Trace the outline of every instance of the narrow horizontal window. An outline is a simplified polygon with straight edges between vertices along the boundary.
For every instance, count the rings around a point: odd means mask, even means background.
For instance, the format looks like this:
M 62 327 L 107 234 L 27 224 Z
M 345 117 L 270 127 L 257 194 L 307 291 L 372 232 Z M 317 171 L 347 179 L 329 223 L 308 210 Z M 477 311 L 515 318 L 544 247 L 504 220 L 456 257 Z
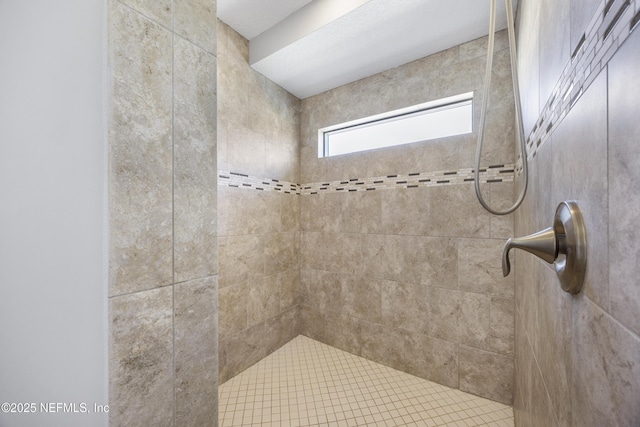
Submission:
M 473 119 L 473 92 L 463 94 L 373 116 L 350 122 L 324 128 L 319 130 L 319 144 L 318 157 L 326 157 L 429 140 L 468 133 L 472 133 Z

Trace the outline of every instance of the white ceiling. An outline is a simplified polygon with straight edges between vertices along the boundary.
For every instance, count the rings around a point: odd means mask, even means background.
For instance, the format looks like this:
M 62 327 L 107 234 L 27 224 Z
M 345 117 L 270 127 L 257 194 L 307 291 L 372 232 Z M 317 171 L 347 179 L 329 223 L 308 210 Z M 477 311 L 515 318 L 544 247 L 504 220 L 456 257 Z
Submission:
M 486 35 L 489 24 L 489 0 L 218 0 L 218 17 L 250 41 L 251 67 L 299 98 L 304 98 L 357 80 Z M 506 28 L 505 2 L 498 0 L 497 29 Z
M 250 40 L 268 29 L 272 27 L 285 18 L 312 1 L 313 0 L 217 0 L 217 13 L 219 18 L 247 39 Z

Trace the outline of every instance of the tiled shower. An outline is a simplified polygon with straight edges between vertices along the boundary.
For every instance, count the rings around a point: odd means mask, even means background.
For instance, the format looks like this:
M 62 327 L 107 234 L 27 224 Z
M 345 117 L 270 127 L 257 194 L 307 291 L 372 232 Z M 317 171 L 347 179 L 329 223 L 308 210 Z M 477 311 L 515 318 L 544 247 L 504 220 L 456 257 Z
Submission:
M 639 205 L 637 102 L 640 37 L 636 30 L 624 41 L 638 11 L 637 1 L 567 0 L 519 1 L 518 41 L 523 107 L 532 169 L 529 195 L 517 214 L 499 218 L 485 213 L 475 201 L 470 177 L 475 149 L 475 134 L 331 158 L 317 158 L 317 128 L 461 93 L 474 92 L 474 120 L 478 119 L 487 41 L 485 37 L 306 99 L 299 100 L 248 67 L 248 41 L 215 17 L 213 1 L 109 1 L 111 99 L 110 158 L 111 267 L 110 272 L 110 422 L 114 425 L 216 425 L 218 386 L 301 335 L 404 372 L 513 406 L 517 426 L 638 425 L 640 388 L 637 284 L 633 273 L 637 260 L 637 214 L 627 208 Z M 585 213 L 589 238 L 589 261 L 585 289 L 577 296 L 561 293 L 551 268 L 531 256 L 516 252 L 513 275 L 503 279 L 499 263 L 505 239 L 547 227 L 558 201 L 577 199 Z M 493 206 L 506 207 L 513 200 L 520 160 L 514 151 L 515 125 L 506 35 L 499 32 L 483 169 L 486 196 Z M 588 68 L 576 68 L 582 57 Z
M 319 159 L 317 155 L 317 129 L 429 100 L 479 90 L 482 84 L 486 37 L 301 101 L 296 99 L 248 67 L 248 41 L 219 21 L 218 47 L 219 67 L 219 240 L 220 284 L 219 295 L 220 373 L 222 382 L 244 370 L 300 333 L 347 351 L 421 377 L 507 403 L 512 401 L 513 351 L 513 278 L 502 278 L 499 263 L 503 240 L 513 234 L 513 217 L 494 218 L 468 199 L 472 188 L 469 178 L 476 139 L 470 135 L 383 150 Z M 513 120 L 498 120 L 502 116 L 513 117 L 513 102 L 505 32 L 498 34 L 495 87 L 487 132 L 491 137 L 486 166 L 494 174 L 486 188 L 493 203 L 509 203 L 514 188 Z

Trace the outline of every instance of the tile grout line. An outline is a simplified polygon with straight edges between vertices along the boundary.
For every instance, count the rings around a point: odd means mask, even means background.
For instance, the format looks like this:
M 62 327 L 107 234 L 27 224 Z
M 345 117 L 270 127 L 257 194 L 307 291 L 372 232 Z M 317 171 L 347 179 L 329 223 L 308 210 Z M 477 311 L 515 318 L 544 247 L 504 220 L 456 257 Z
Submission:
M 172 414 L 172 422 L 174 427 L 176 426 L 177 418 L 177 408 L 176 385 L 177 380 L 176 375 L 176 347 L 175 343 L 176 339 L 175 308 L 175 290 L 176 274 L 175 270 L 176 264 L 175 260 L 176 256 L 176 241 L 175 237 L 176 223 L 175 196 L 175 180 L 176 172 L 175 149 L 175 55 L 175 48 L 174 17 L 174 1 L 172 0 L 171 5 L 171 59 L 171 129 L 172 151 L 172 247 L 172 283 L 171 287 L 172 291 L 172 366 L 172 403 L 173 407 Z

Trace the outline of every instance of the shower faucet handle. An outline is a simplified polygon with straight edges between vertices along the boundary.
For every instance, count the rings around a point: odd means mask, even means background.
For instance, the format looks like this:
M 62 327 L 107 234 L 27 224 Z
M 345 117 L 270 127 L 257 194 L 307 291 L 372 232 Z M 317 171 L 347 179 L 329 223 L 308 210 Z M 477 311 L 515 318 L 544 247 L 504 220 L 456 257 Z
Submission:
M 506 278 L 510 272 L 510 263 L 508 255 L 511 248 L 521 249 L 533 254 L 549 263 L 553 263 L 556 259 L 558 252 L 558 248 L 556 234 L 552 226 L 546 229 L 530 235 L 518 238 L 509 238 L 503 249 L 503 255 L 502 262 L 503 274 Z
M 563 290 L 570 293 L 578 293 L 581 289 L 584 279 L 586 267 L 587 248 L 586 243 L 586 233 L 583 218 L 576 202 L 572 201 L 564 201 L 559 204 L 556 210 L 553 226 L 528 236 L 508 239 L 504 247 L 502 261 L 503 274 L 506 278 L 511 269 L 509 258 L 509 252 L 512 248 L 524 250 L 537 256 L 547 262 L 554 264 L 554 268 L 559 279 Z

